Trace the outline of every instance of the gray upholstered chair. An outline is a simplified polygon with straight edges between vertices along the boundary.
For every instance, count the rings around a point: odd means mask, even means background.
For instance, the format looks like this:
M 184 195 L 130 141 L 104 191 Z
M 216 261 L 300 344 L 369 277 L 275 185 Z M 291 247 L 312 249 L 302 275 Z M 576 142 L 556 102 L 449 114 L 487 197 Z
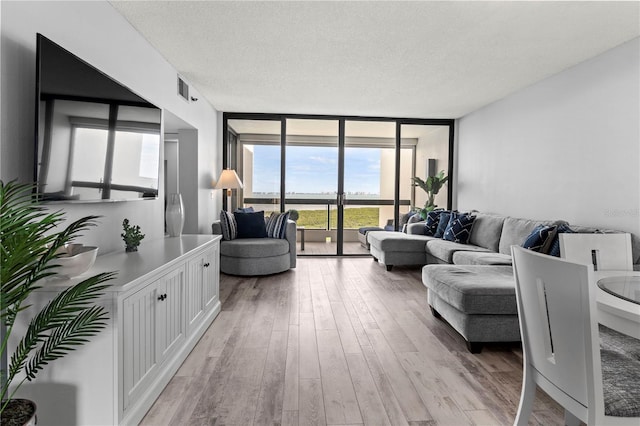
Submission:
M 231 275 L 249 276 L 266 275 L 283 272 L 296 266 L 296 259 L 297 251 L 296 247 L 297 229 L 295 222 L 289 219 L 286 230 L 285 239 L 267 238 L 245 238 L 230 240 L 221 240 L 220 245 L 220 266 L 221 272 Z M 212 223 L 212 233 L 222 235 L 220 220 Z

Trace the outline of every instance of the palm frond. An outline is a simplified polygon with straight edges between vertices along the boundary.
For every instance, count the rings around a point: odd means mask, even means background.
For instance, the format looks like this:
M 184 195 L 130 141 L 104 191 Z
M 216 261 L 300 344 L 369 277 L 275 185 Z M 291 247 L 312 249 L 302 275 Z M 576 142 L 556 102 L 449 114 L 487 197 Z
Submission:
M 88 327 L 97 327 L 95 332 L 104 327 L 102 321 L 106 320 L 106 312 L 103 308 L 92 306 L 92 302 L 105 293 L 101 291 L 109 286 L 103 283 L 113 278 L 115 273 L 103 273 L 87 279 L 61 292 L 33 317 L 23 337 L 18 343 L 9 363 L 8 376 L 9 382 L 26 365 L 29 355 L 40 343 L 45 349 L 39 359 L 46 361 L 50 360 L 47 354 L 56 353 L 59 345 L 48 343 L 55 334 L 56 329 L 71 331 L 68 336 L 72 338 L 82 337 L 84 334 L 74 335 L 73 329 L 68 329 L 68 324 L 75 324 L 80 318 L 84 318 L 85 312 L 95 308 L 98 315 L 93 323 L 80 322 L 80 332 L 86 332 Z M 36 362 L 33 366 L 41 366 L 41 363 Z M 39 371 L 40 368 L 28 371 Z M 64 339 L 56 341 L 64 343 Z M 63 338 L 68 335 L 63 333 Z
M 53 329 L 41 346 L 24 367 L 25 377 L 30 381 L 36 377 L 37 372 L 43 369 L 49 362 L 60 358 L 84 344 L 88 342 L 88 338 L 94 336 L 107 326 L 106 320 L 108 319 L 105 309 L 95 306 L 79 312 L 69 321 Z

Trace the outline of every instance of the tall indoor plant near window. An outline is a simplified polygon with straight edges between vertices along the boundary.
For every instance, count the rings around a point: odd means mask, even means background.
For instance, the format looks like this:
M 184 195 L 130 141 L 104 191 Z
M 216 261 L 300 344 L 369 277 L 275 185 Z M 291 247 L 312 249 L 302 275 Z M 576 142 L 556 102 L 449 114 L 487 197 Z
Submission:
M 448 180 L 448 179 L 443 170 L 433 176 L 429 176 L 425 181 L 418 177 L 413 177 L 412 180 L 414 186 L 418 186 L 426 192 L 428 197 L 423 209 L 420 210 L 420 215 L 424 220 L 426 217 L 426 213 L 433 210 L 437 207 L 434 200 L 436 195 L 438 194 L 440 190 Z
M 0 253 L 1 273 L 0 318 L 3 329 L 1 345 L 3 366 L 0 394 L 0 413 L 3 424 L 22 424 L 29 421 L 29 416 L 18 421 L 14 408 L 24 412 L 24 400 L 12 399 L 20 385 L 35 378 L 37 373 L 50 363 L 82 345 L 106 326 L 107 314 L 104 308 L 93 304 L 108 285 L 104 283 L 113 278 L 114 273 L 102 273 L 86 279 L 61 292 L 31 317 L 23 336 L 13 337 L 17 344 L 9 359 L 8 344 L 18 314 L 29 307 L 27 299 L 34 291 L 42 286 L 42 279 L 56 274 L 56 266 L 51 262 L 59 255 L 55 253 L 89 227 L 95 225 L 96 216 L 88 216 L 75 221 L 59 232 L 55 232 L 64 220 L 62 212 L 48 213 L 34 201 L 33 185 L 0 182 L 0 229 L 1 249 Z M 31 403 L 32 411 L 36 407 Z

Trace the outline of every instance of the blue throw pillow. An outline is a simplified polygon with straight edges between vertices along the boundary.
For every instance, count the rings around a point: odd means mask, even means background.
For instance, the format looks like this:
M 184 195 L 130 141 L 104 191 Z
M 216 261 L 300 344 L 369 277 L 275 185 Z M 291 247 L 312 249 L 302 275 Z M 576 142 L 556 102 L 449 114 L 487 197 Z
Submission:
M 538 252 L 545 253 L 547 252 L 556 234 L 557 226 L 553 225 L 539 225 L 534 228 L 531 234 L 527 237 L 522 245 L 522 247 Z
M 566 223 L 562 223 L 557 226 L 557 231 L 555 236 L 551 244 L 548 254 L 556 257 L 560 257 L 560 249 L 559 234 L 564 233 L 576 233 Z
M 271 238 L 275 238 L 282 239 L 286 238 L 286 229 L 290 215 L 289 210 L 288 212 L 276 214 L 275 212 L 271 214 L 267 221 L 266 228 L 267 233 L 267 237 Z
M 224 210 L 221 210 L 220 215 L 220 220 L 223 240 L 232 240 L 237 238 L 237 224 L 234 215 Z
M 443 236 L 443 239 L 457 243 L 464 244 L 468 244 L 476 216 L 469 214 L 452 213 L 446 229 Z
M 424 231 L 424 235 L 429 236 L 434 236 L 437 230 L 441 212 L 442 214 L 443 210 L 436 210 L 428 212 L 426 218 Z
M 237 238 L 263 238 L 267 237 L 266 227 L 263 210 L 258 212 L 248 213 L 244 213 L 234 212 L 234 216 L 237 223 Z
M 450 211 L 441 211 L 439 217 L 439 221 L 435 232 L 433 236 L 437 238 L 442 238 L 449 222 L 450 217 L 452 212 Z
M 244 213 L 250 213 L 255 212 L 253 207 L 251 206 L 247 207 L 244 208 L 242 207 L 236 209 L 235 212 Z

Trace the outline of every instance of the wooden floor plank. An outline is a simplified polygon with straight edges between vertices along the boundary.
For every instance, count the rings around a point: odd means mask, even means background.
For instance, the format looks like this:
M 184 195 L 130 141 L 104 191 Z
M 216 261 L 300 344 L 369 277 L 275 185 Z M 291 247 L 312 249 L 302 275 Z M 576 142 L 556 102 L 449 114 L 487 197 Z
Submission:
M 389 418 L 385 409 L 381 398 L 376 388 L 375 384 L 362 353 L 347 353 L 346 357 L 352 381 L 365 425 L 378 425 L 382 426 L 391 425 Z
M 268 351 L 254 420 L 254 424 L 262 424 L 269 425 L 281 423 L 282 418 L 285 378 L 285 372 L 287 349 L 288 332 L 284 331 L 273 331 Z
M 300 313 L 299 340 L 299 379 L 320 379 L 320 372 L 316 336 L 316 332 L 312 313 Z
M 385 337 L 380 330 L 367 330 L 368 335 L 381 366 L 389 381 L 406 417 L 410 421 L 418 421 L 431 420 L 432 418 L 418 394 L 406 372 L 401 365 L 395 353 L 386 341 Z
M 345 357 L 337 330 L 317 330 L 318 349 L 321 372 L 321 378 L 327 424 L 340 424 L 361 423 L 362 419 Z
M 302 379 L 301 377 L 299 387 L 300 391 L 299 400 L 299 409 L 298 413 L 299 421 L 299 425 L 309 425 L 318 426 L 327 425 L 326 421 L 323 397 L 322 391 L 322 387 L 320 379 Z
M 283 410 L 288 411 L 295 411 L 297 414 L 298 406 L 299 382 L 299 327 L 296 325 L 291 325 L 289 329 L 285 367 L 283 406 Z

